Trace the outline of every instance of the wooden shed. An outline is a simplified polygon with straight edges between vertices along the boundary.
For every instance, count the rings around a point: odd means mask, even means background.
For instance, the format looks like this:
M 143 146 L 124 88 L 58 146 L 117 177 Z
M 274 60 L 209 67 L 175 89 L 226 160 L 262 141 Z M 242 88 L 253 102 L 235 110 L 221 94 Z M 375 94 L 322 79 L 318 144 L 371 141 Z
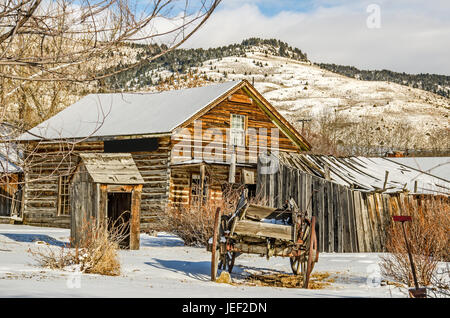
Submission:
M 60 206 L 68 205 L 71 212 L 71 242 L 74 247 L 79 241 L 88 222 L 92 220 L 98 224 L 105 221 L 111 223 L 129 222 L 129 236 L 121 243 L 122 247 L 135 250 L 139 249 L 140 219 L 140 206 L 142 187 L 144 182 L 130 153 L 117 153 L 113 154 L 103 153 L 85 153 L 80 155 L 80 160 L 70 181 L 70 186 L 66 189 L 67 197 L 63 196 L 59 199 L 67 202 L 61 202 Z

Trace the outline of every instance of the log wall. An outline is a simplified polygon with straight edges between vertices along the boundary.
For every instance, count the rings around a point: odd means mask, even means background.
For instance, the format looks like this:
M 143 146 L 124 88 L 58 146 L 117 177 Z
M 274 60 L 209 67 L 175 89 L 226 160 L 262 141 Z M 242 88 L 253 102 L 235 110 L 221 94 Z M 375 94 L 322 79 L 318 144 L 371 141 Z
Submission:
M 70 215 L 58 215 L 58 179 L 60 175 L 72 174 L 78 162 L 78 153 L 97 152 L 103 153 L 103 141 L 78 143 L 72 145 L 66 144 L 30 145 L 25 165 L 25 179 L 23 208 L 24 216 L 24 224 L 70 228 Z M 167 207 L 169 188 L 169 179 L 170 137 L 160 137 L 158 150 L 150 152 L 136 152 L 131 154 L 144 180 L 141 201 L 141 229 L 150 228 L 152 223 L 156 221 L 158 213 L 162 212 Z
M 200 165 L 183 165 L 181 166 L 172 166 L 171 169 L 170 185 L 169 204 L 172 208 L 178 205 L 189 205 L 191 202 L 191 174 L 200 174 Z M 228 182 L 229 172 L 229 165 L 209 164 L 205 164 L 205 174 L 209 182 L 207 186 L 208 188 L 208 192 L 207 196 L 209 200 L 218 200 L 222 199 L 222 185 Z M 242 175 L 244 167 L 236 167 L 236 174 L 235 183 L 242 183 Z M 256 175 L 256 168 L 244 168 L 247 170 L 254 170 Z

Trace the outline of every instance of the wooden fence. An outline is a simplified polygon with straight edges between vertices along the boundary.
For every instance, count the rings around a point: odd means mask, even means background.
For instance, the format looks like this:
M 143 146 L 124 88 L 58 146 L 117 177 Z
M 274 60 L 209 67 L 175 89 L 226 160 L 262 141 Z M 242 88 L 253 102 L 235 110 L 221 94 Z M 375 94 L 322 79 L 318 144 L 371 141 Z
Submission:
M 297 169 L 281 164 L 275 173 L 267 174 L 261 173 L 260 165 L 258 164 L 257 192 L 269 206 L 279 208 L 283 206 L 290 198 L 294 199 L 301 210 L 310 212 L 317 217 L 318 249 L 323 252 L 383 252 L 386 238 L 386 232 L 394 215 L 404 215 L 412 211 L 408 207 L 421 205 L 425 199 L 423 195 L 410 195 L 406 193 L 378 193 L 357 191 L 344 186 L 306 173 Z

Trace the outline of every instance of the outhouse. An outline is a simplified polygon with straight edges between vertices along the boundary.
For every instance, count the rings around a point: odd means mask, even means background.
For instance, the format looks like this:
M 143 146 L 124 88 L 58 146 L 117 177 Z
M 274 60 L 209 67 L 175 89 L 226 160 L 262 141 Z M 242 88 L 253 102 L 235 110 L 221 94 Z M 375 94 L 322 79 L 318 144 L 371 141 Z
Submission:
M 80 239 L 87 222 L 98 222 L 107 221 L 108 224 L 129 222 L 126 239 L 121 242 L 121 247 L 135 250 L 139 249 L 140 219 L 140 205 L 142 189 L 144 181 L 130 153 L 84 153 L 79 155 L 80 160 L 71 178 L 69 188 L 70 194 L 71 228 L 71 246 L 76 246 Z

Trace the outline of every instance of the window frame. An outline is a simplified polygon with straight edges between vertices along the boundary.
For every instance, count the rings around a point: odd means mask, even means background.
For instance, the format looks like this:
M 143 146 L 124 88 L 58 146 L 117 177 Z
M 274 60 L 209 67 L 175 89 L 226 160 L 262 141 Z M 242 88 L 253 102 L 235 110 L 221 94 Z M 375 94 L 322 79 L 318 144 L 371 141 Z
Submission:
M 230 116 L 230 132 L 229 137 L 230 135 L 229 145 L 234 146 L 241 147 L 245 147 L 247 143 L 246 136 L 246 130 L 247 116 L 239 114 L 231 113 Z M 235 118 L 237 117 L 241 119 L 239 122 L 241 127 L 235 128 L 237 127 L 233 127 L 233 123 L 235 123 L 236 122 L 232 119 Z M 234 137 L 240 134 L 241 143 L 236 143 L 236 138 Z
M 69 216 L 71 215 L 70 192 L 70 176 L 68 175 L 62 175 L 58 177 L 58 198 L 57 215 L 60 216 Z
M 196 172 L 191 172 L 190 175 L 190 180 L 189 199 L 189 203 L 190 205 L 197 204 L 201 203 L 202 204 L 206 203 L 209 193 L 209 184 L 208 186 L 209 179 L 207 175 L 204 176 L 203 185 L 203 193 L 200 193 L 201 189 L 201 174 Z M 197 188 L 195 192 L 194 194 L 194 186 Z M 194 179 L 198 180 L 198 182 L 194 182 Z M 199 199 L 202 198 L 201 200 Z

